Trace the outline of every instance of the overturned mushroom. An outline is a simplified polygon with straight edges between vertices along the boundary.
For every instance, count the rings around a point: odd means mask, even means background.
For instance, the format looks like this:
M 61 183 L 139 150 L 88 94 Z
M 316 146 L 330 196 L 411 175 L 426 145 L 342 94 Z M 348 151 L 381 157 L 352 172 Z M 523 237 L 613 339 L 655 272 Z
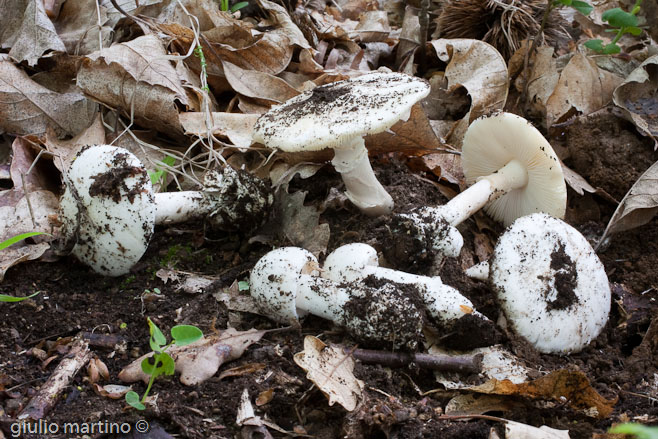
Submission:
M 455 227 L 483 207 L 495 219 L 508 225 L 521 216 L 541 211 L 562 219 L 566 209 L 566 186 L 559 161 L 550 145 L 536 128 L 523 118 L 510 113 L 501 112 L 490 116 L 479 118 L 470 125 L 463 139 L 462 164 L 467 181 L 473 185 L 442 206 L 420 208 L 408 214 L 398 215 L 394 220 L 394 229 L 401 240 L 387 257 L 404 263 L 409 257 L 432 258 L 436 252 L 453 257 L 459 254 L 463 245 L 463 239 Z M 413 255 L 405 254 L 410 248 Z
M 127 273 L 145 252 L 156 224 L 168 224 L 206 217 L 214 228 L 234 230 L 240 227 L 253 228 L 262 222 L 273 200 L 271 194 L 265 184 L 245 172 L 236 171 L 227 166 L 222 173 L 210 172 L 206 178 L 204 190 L 170 193 L 153 193 L 151 182 L 145 167 L 134 155 L 125 149 L 108 145 L 100 145 L 81 150 L 66 174 L 66 188 L 60 203 L 61 238 L 59 244 L 60 249 L 71 250 L 76 257 L 100 274 L 115 276 Z
M 308 251 L 295 247 L 285 247 L 270 251 L 257 262 L 250 275 L 250 292 L 257 302 L 260 312 L 278 322 L 286 324 L 296 321 L 309 313 L 326 319 L 346 328 L 352 335 L 369 343 L 382 344 L 394 348 L 415 349 L 422 335 L 423 315 L 413 300 L 405 296 L 391 284 L 385 284 L 376 288 L 367 286 L 360 282 L 340 283 L 319 277 L 319 269 L 316 258 Z
M 253 140 L 269 147 L 279 149 L 286 152 L 313 151 L 332 148 L 335 154 L 332 163 L 342 177 L 346 187 L 346 195 L 362 212 L 374 216 L 391 213 L 393 206 L 393 200 L 376 178 L 370 164 L 363 136 L 383 132 L 400 120 L 407 120 L 412 106 L 429 94 L 430 88 L 427 81 L 400 73 L 373 72 L 362 76 L 321 86 L 293 98 L 281 105 L 274 107 L 259 118 L 255 126 Z
M 467 270 L 468 274 L 481 280 L 488 279 L 496 293 L 508 323 L 517 333 L 525 338 L 541 352 L 550 353 L 564 353 L 577 352 L 598 336 L 607 321 L 611 303 L 611 294 L 607 277 L 603 265 L 585 238 L 574 228 L 562 221 L 545 214 L 534 214 L 518 218 L 498 240 L 487 275 L 486 265 L 480 263 L 475 270 Z

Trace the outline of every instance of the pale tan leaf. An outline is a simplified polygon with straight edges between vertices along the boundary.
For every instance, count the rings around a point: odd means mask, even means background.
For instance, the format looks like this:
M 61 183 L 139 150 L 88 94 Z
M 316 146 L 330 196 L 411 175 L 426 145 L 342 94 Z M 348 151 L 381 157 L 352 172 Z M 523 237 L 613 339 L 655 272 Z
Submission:
M 307 378 L 317 386 L 329 400 L 330 406 L 337 402 L 348 411 L 354 410 L 363 397 L 364 384 L 354 376 L 353 371 L 355 363 L 351 356 L 343 352 L 342 348 L 327 345 L 317 338 L 312 336 L 306 336 L 304 340 L 304 350 L 294 355 L 294 362 L 307 372 Z
M 658 149 L 658 92 L 656 89 L 656 83 L 658 83 L 658 55 L 654 55 L 646 60 L 637 68 L 614 90 L 613 97 L 614 103 L 623 109 L 627 116 L 636 126 L 641 133 L 653 139 L 655 143 L 654 149 Z
M 31 66 L 35 65 L 41 56 L 47 51 L 58 51 L 65 52 L 66 48 L 64 44 L 57 34 L 54 26 L 50 19 L 47 15 L 42 0 L 30 0 L 25 10 L 20 27 L 17 33 L 16 39 L 9 53 L 11 57 L 19 62 L 26 61 Z
M 362 43 L 379 42 L 385 41 L 388 37 L 391 30 L 388 20 L 387 12 L 383 11 L 376 10 L 364 12 L 361 16 L 359 22 L 355 30 L 349 33 L 351 37 Z
M 280 33 L 286 37 L 291 45 L 295 45 L 303 49 L 310 49 L 311 47 L 303 33 L 292 20 L 285 8 L 279 4 L 268 0 L 257 0 L 260 7 L 269 12 L 271 15 L 269 22 L 267 20 L 261 23 L 265 25 L 269 24 L 278 26 L 275 32 Z
M 546 103 L 547 117 L 547 126 L 549 127 L 574 115 L 581 114 L 588 114 L 600 109 L 612 101 L 612 95 L 615 88 L 622 82 L 622 78 L 598 68 L 595 62 L 581 53 L 576 53 L 561 72 L 557 85 Z
M 27 74 L 8 61 L 0 61 L 0 120 L 0 129 L 17 135 L 36 134 L 44 134 L 49 127 L 54 129 L 58 136 L 68 135 L 76 135 L 91 123 L 96 106 L 85 98 L 73 85 L 69 85 L 68 90 L 63 93 L 58 93 L 40 85 L 27 76 Z
M 44 145 L 47 151 L 51 152 L 55 157 L 53 160 L 54 165 L 62 172 L 68 169 L 76 153 L 83 147 L 89 145 L 94 145 L 105 144 L 105 132 L 99 112 L 93 123 L 87 128 L 71 139 L 65 140 L 59 140 L 52 131 L 47 131 Z
M 544 425 L 539 427 L 539 428 L 513 421 L 507 421 L 505 424 L 505 439 L 570 439 L 569 430 L 562 430 L 554 429 Z
M 431 42 L 439 58 L 443 61 L 448 62 L 445 73 L 448 83 L 447 91 L 452 92 L 463 86 L 471 97 L 471 107 L 469 111 L 457 124 L 448 137 L 448 143 L 456 146 L 460 145 L 464 134 L 470 122 L 481 116 L 497 110 L 502 110 L 506 102 L 509 84 L 507 65 L 500 53 L 492 46 L 479 40 L 463 39 L 439 39 Z
M 454 416 L 473 415 L 478 415 L 493 411 L 500 412 L 513 410 L 517 405 L 510 398 L 494 395 L 484 395 L 462 394 L 454 397 L 448 402 L 444 410 L 445 414 Z
M 259 116 L 258 114 L 229 113 L 215 112 L 211 113 L 211 126 L 208 128 L 206 125 L 205 113 L 197 112 L 180 113 L 180 120 L 186 134 L 203 137 L 207 137 L 208 129 L 214 135 L 226 137 L 236 146 L 240 148 L 248 148 L 252 142 L 252 138 L 253 128 Z
M 658 213 L 658 162 L 656 162 L 643 173 L 624 197 L 617 208 L 607 226 L 601 239 L 601 243 L 608 235 L 638 227 L 647 223 Z
M 401 67 L 403 64 L 409 66 L 413 67 L 413 57 L 416 50 L 420 45 L 420 27 L 417 8 L 407 4 L 404 11 L 404 16 L 396 54 L 396 66 Z M 407 72 L 405 73 L 413 74 L 413 72 Z
M 533 57 L 534 66 L 531 70 L 532 74 L 528 80 L 527 93 L 528 101 L 530 106 L 529 110 L 541 117 L 544 121 L 546 118 L 547 110 L 546 106 L 549 98 L 552 94 L 559 81 L 559 74 L 557 70 L 556 60 L 553 56 L 554 48 L 547 46 L 542 46 L 538 48 Z M 525 85 L 523 72 L 517 78 L 516 85 L 518 91 L 523 91 Z M 525 58 L 525 50 L 522 48 L 514 54 L 521 53 L 523 58 Z
M 20 29 L 24 11 L 26 10 L 29 0 L 0 0 L 0 11 L 3 11 L 0 15 L 0 48 L 10 48 L 13 46 L 18 35 L 18 30 Z
M 97 11 L 96 0 L 77 0 L 64 2 L 57 18 L 54 22 L 54 26 L 66 49 L 69 54 L 80 55 L 86 55 L 91 53 L 100 49 L 99 44 L 99 12 Z M 107 10 L 101 6 L 100 11 L 101 36 L 103 47 L 109 47 L 112 39 L 112 28 L 108 26 L 104 25 L 108 20 L 107 15 Z
M 278 103 L 282 103 L 291 98 L 296 96 L 300 93 L 284 80 L 271 74 L 254 70 L 246 70 L 226 61 L 222 63 L 227 81 L 236 92 L 249 97 L 260 99 L 264 99 Z

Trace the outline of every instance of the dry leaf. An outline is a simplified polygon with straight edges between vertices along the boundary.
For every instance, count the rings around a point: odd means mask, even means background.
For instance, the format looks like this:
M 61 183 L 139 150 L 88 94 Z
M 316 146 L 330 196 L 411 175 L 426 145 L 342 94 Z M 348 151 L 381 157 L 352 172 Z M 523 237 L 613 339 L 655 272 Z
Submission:
M 345 353 L 341 347 L 328 346 L 316 337 L 306 336 L 304 340 L 304 350 L 294 355 L 294 362 L 307 372 L 307 378 L 317 386 L 329 400 L 330 406 L 337 402 L 348 411 L 354 410 L 363 396 L 364 383 L 353 376 L 354 360 L 350 355 Z
M 243 69 L 225 60 L 222 64 L 227 81 L 236 92 L 249 97 L 260 99 L 264 99 L 278 103 L 282 103 L 291 98 L 296 96 L 300 93 L 284 80 L 269 73 Z
M 382 42 L 386 40 L 391 30 L 388 20 L 387 12 L 383 11 L 375 10 L 373 11 L 367 11 L 361 15 L 359 22 L 355 29 L 349 33 L 350 37 L 362 43 L 378 42 Z
M 484 395 L 462 394 L 454 397 L 449 401 L 445 407 L 444 411 L 446 415 L 456 416 L 471 415 L 479 415 L 494 411 L 498 412 L 511 411 L 518 407 L 518 403 L 516 403 L 507 397 L 495 395 Z
M 124 398 L 126 393 L 133 389 L 129 386 L 127 386 L 112 384 L 102 386 L 96 383 L 94 383 L 92 387 L 95 393 L 102 397 L 106 397 L 112 399 L 120 399 Z
M 658 162 L 656 162 L 642 174 L 624 197 L 615 211 L 604 232 L 600 242 L 603 242 L 608 235 L 641 226 L 649 222 L 658 212 Z
M 655 143 L 654 149 L 658 149 L 658 91 L 655 84 L 658 83 L 658 54 L 647 59 L 624 80 L 622 84 L 615 89 L 613 95 L 613 100 L 615 104 L 623 109 L 628 118 L 635 124 L 639 131 L 653 139 Z
M 420 45 L 420 27 L 418 15 L 418 9 L 410 5 L 406 5 L 404 12 L 404 16 L 399 38 L 396 55 L 396 65 L 400 71 L 411 74 L 414 72 L 409 70 L 413 68 L 414 54 L 416 50 Z
M 471 107 L 469 111 L 460 121 L 456 123 L 448 139 L 448 143 L 455 145 L 461 145 L 462 138 L 471 121 L 481 116 L 497 110 L 502 110 L 506 102 L 509 85 L 507 64 L 498 51 L 492 46 L 479 40 L 463 39 L 439 39 L 431 42 L 440 60 L 448 62 L 445 73 L 448 83 L 447 91 L 452 92 L 463 86 L 471 97 Z
M 544 425 L 539 427 L 539 428 L 513 421 L 507 421 L 505 424 L 505 439 L 568 439 L 570 438 L 568 430 L 557 430 Z
M 17 32 L 15 41 L 9 53 L 11 57 L 19 62 L 26 61 L 30 66 L 34 66 L 42 55 L 48 50 L 66 52 L 66 47 L 58 35 L 53 24 L 47 15 L 42 0 L 30 0 L 23 14 L 21 25 Z
M 15 41 L 18 36 L 18 31 L 21 26 L 24 11 L 27 7 L 29 0 L 0 0 L 0 10 L 3 12 L 0 15 L 0 48 L 10 48 L 14 45 Z
M 559 80 L 553 92 L 546 103 L 547 119 L 547 127 L 551 127 L 554 123 L 562 122 L 568 118 L 577 114 L 588 114 L 600 109 L 611 102 L 613 91 L 622 82 L 622 78 L 598 68 L 595 62 L 581 53 L 576 53 L 561 72 Z
M 259 116 L 258 114 L 228 113 L 224 113 L 216 112 L 210 113 L 210 126 L 206 126 L 206 114 L 201 112 L 186 112 L 179 115 L 180 121 L 187 135 L 195 135 L 206 139 L 209 130 L 214 135 L 228 138 L 236 147 L 246 149 L 251 145 L 252 141 L 253 128 Z
M 239 358 L 250 345 L 260 340 L 266 332 L 253 329 L 246 331 L 240 331 L 230 328 L 217 335 L 203 338 L 196 342 L 186 346 L 173 346 L 166 351 L 175 360 L 175 370 L 181 374 L 180 381 L 186 385 L 196 385 L 212 377 L 223 363 Z M 150 376 L 144 373 L 141 368 L 141 361 L 153 354 L 149 353 L 142 356 L 134 361 L 119 373 L 119 379 L 125 382 L 143 381 L 148 382 Z
M 220 373 L 218 377 L 219 380 L 229 377 L 243 376 L 245 375 L 252 374 L 260 370 L 263 370 L 267 365 L 263 363 L 249 363 L 247 364 L 228 369 Z
M 410 168 L 416 171 L 421 170 L 430 172 L 444 180 L 452 184 L 461 185 L 465 184 L 465 179 L 461 164 L 461 156 L 457 154 L 443 153 L 433 153 L 422 155 L 419 159 L 423 166 L 415 167 L 413 159 L 409 164 Z
M 65 172 L 69 167 L 77 152 L 84 146 L 93 145 L 105 144 L 105 132 L 99 112 L 93 123 L 86 129 L 71 139 L 65 140 L 59 140 L 51 130 L 47 131 L 44 145 L 47 151 L 51 152 L 54 156 L 53 163 L 61 172 Z
M 528 111 L 541 117 L 541 119 L 546 120 L 548 100 L 553 93 L 559 81 L 560 76 L 557 70 L 557 63 L 554 57 L 554 48 L 549 46 L 540 46 L 533 56 L 533 68 L 531 69 L 532 75 L 528 78 L 527 95 L 527 99 L 529 106 Z M 524 74 L 522 73 L 518 75 L 515 85 L 521 93 L 525 87 Z M 513 60 L 518 54 L 522 63 L 525 61 L 527 43 L 527 39 L 525 45 L 512 56 Z
M 290 44 L 295 45 L 303 49 L 310 49 L 311 47 L 303 33 L 293 21 L 284 7 L 274 2 L 267 0 L 258 0 L 259 6 L 270 13 L 270 19 L 262 22 L 261 25 L 274 25 L 278 26 L 274 32 L 280 33 L 286 36 Z
M 104 7 L 100 6 L 98 11 L 95 0 L 77 0 L 75 1 L 65 1 L 62 6 L 58 16 L 54 23 L 55 28 L 64 45 L 68 53 L 74 55 L 86 55 L 91 53 L 100 49 L 99 44 L 99 23 L 101 26 L 101 39 L 103 47 L 109 47 L 112 39 L 112 27 L 104 25 L 108 20 L 107 11 Z
M 239 282 L 236 278 L 229 288 L 226 288 L 213 294 L 213 297 L 219 302 L 223 303 L 229 310 L 243 312 L 253 312 L 253 310 L 257 309 L 256 302 L 250 294 L 240 293 Z

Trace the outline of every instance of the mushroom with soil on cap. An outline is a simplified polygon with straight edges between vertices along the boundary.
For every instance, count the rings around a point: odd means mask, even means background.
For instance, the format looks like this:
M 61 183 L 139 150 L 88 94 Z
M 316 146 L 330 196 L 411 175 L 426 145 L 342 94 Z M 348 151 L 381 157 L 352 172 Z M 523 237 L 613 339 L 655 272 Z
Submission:
M 390 282 L 415 286 L 420 294 L 428 314 L 439 329 L 461 331 L 475 331 L 480 335 L 466 342 L 464 337 L 459 337 L 460 349 L 467 349 L 490 345 L 495 343 L 497 334 L 492 322 L 485 316 L 475 310 L 471 301 L 454 288 L 444 284 L 438 276 L 433 277 L 418 275 L 379 266 L 379 259 L 376 251 L 372 246 L 362 243 L 352 243 L 341 246 L 329 254 L 325 260 L 321 276 L 336 282 L 346 282 L 361 281 L 370 276 Z M 465 347 L 464 342 L 470 343 Z
M 347 197 L 365 214 L 374 216 L 391 213 L 393 206 L 393 200 L 374 175 L 369 159 L 363 136 L 383 132 L 400 120 L 405 120 L 409 117 L 412 106 L 429 94 L 430 87 L 427 81 L 401 73 L 374 72 L 359 77 L 327 84 L 301 94 L 271 109 L 259 118 L 254 129 L 253 141 L 285 152 L 316 151 L 331 147 L 334 151 L 333 166 L 341 175 L 345 185 Z
M 308 314 L 313 314 L 345 327 L 352 335 L 366 342 L 397 349 L 414 350 L 422 338 L 423 314 L 414 301 L 404 295 L 390 283 L 375 287 L 367 286 L 360 282 L 339 283 L 319 277 L 319 267 L 316 258 L 309 251 L 295 247 L 285 247 L 270 251 L 257 262 L 250 274 L 250 292 L 256 301 L 260 313 L 280 323 L 287 324 L 297 321 Z
M 453 257 L 459 254 L 463 245 L 463 239 L 455 227 L 482 208 L 496 220 L 508 225 L 518 218 L 532 213 L 543 212 L 559 218 L 563 218 L 566 208 L 566 185 L 558 158 L 550 145 L 537 129 L 522 117 L 509 113 L 502 112 L 479 118 L 470 125 L 463 139 L 462 154 L 462 165 L 467 182 L 474 184 L 444 205 L 436 207 L 422 207 L 408 214 L 398 215 L 394 220 L 394 231 L 401 240 L 387 257 L 392 260 L 408 263 L 410 258 L 431 258 L 436 252 Z M 403 254 L 411 249 L 413 255 Z
M 587 240 L 575 229 L 563 221 L 542 213 L 538 213 L 518 218 L 498 240 L 490 264 L 479 264 L 467 270 L 467 274 L 481 280 L 488 280 L 496 293 L 507 323 L 518 334 L 526 339 L 541 352 L 566 354 L 579 351 L 597 337 L 606 324 L 611 304 L 611 293 L 605 269 Z
M 206 175 L 204 190 L 164 193 L 153 193 L 152 186 L 147 170 L 137 157 L 123 148 L 107 145 L 99 145 L 85 148 L 78 154 L 65 175 L 66 189 L 60 201 L 59 218 L 62 224 L 58 245 L 60 254 L 69 250 L 80 260 L 100 274 L 114 276 L 125 274 L 144 254 L 154 230 L 154 225 L 176 223 L 195 219 L 208 218 L 213 228 L 234 230 L 239 226 L 255 227 L 263 221 L 273 201 L 270 189 L 261 181 L 245 172 L 234 170 L 228 166 L 220 173 L 213 171 Z

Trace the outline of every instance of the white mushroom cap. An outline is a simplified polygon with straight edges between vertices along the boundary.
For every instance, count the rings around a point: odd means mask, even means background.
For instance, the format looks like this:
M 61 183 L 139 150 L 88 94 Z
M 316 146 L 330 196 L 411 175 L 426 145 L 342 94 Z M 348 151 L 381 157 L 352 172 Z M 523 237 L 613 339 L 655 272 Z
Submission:
M 429 94 L 430 87 L 427 81 L 401 73 L 373 72 L 356 78 L 327 84 L 301 94 L 271 109 L 259 118 L 254 129 L 253 141 L 288 152 L 321 150 L 329 147 L 338 148 L 344 143 L 356 137 L 383 132 L 401 119 L 407 119 L 412 106 Z
M 78 259 L 90 266 L 97 272 L 105 275 L 116 276 L 127 273 L 145 252 L 153 232 L 155 221 L 155 205 L 153 199 L 151 182 L 146 169 L 134 155 L 125 149 L 107 145 L 100 145 L 88 148 L 79 153 L 67 174 L 68 184 L 60 202 L 60 219 L 63 224 L 62 235 L 67 242 L 75 242 L 72 252 Z
M 523 187 L 511 190 L 485 206 L 487 213 L 495 219 L 509 225 L 517 218 L 536 212 L 544 212 L 558 218 L 564 218 L 566 206 L 566 186 L 559 160 L 550 145 L 537 129 L 522 117 L 509 113 L 499 113 L 494 115 L 477 119 L 469 127 L 463 139 L 462 156 L 463 170 L 469 184 L 476 182 L 479 177 L 492 175 L 516 158 L 527 170 L 527 184 Z
M 257 262 L 250 274 L 250 294 L 255 298 L 261 313 L 280 323 L 288 324 L 306 315 L 306 310 L 298 309 L 296 303 L 299 287 L 299 279 L 302 274 L 319 276 L 317 261 L 313 254 L 301 248 L 293 247 L 284 247 L 270 251 Z
M 579 351 L 598 335 L 607 322 L 612 297 L 604 267 L 587 241 L 577 230 L 562 221 L 545 214 L 532 214 L 516 220 L 499 239 L 495 249 L 490 268 L 490 278 L 508 322 L 516 332 L 525 338 L 541 352 L 550 353 L 566 353 Z

